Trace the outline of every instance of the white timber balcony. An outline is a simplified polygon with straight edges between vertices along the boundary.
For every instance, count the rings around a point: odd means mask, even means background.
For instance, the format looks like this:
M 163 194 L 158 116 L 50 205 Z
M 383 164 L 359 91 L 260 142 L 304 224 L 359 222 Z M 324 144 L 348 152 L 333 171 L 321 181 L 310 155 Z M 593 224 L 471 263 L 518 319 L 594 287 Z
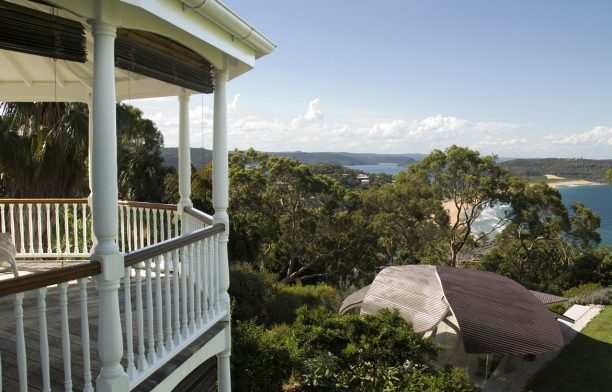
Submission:
M 86 199 L 0 199 L 0 230 L 13 234 L 19 277 L 14 277 L 12 269 L 4 271 L 0 283 L 0 352 L 1 390 L 77 390 L 92 391 L 95 377 L 101 369 L 98 354 L 98 297 L 94 282 L 101 271 L 100 263 L 87 261 L 93 242 L 89 207 Z M 119 206 L 119 234 L 116 241 L 124 255 L 125 270 L 119 291 L 121 324 L 124 332 L 120 335 L 124 353 L 121 363 L 128 375 L 130 390 L 136 387 L 195 340 L 215 326 L 228 315 L 229 309 L 220 301 L 219 282 L 219 237 L 224 231 L 224 224 L 214 222 L 212 217 L 189 207 L 180 213 L 174 205 L 120 201 Z M 209 352 L 222 351 L 224 343 L 220 342 Z

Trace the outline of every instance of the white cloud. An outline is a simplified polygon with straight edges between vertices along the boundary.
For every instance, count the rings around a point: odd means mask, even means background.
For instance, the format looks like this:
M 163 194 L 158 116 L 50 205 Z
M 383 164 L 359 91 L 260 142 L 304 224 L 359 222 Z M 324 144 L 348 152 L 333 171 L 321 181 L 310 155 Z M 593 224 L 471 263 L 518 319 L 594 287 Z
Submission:
M 228 105 L 228 140 L 229 148 L 245 149 L 250 147 L 264 151 L 338 151 L 391 153 L 428 152 L 435 148 L 443 149 L 453 144 L 468 146 L 479 150 L 484 154 L 493 153 L 504 156 L 541 156 L 570 155 L 578 153 L 577 149 L 563 150 L 554 147 L 562 145 L 551 142 L 564 143 L 599 143 L 612 144 L 612 127 L 598 127 L 586 132 L 566 136 L 552 135 L 547 139 L 538 138 L 525 124 L 474 120 L 456 116 L 439 114 L 416 120 L 402 118 L 369 120 L 365 119 L 341 122 L 324 122 L 320 99 L 310 100 L 306 112 L 292 119 L 267 118 L 251 114 L 241 114 L 238 110 L 240 95 L 236 94 Z M 178 104 L 150 102 L 140 105 L 146 117 L 152 119 L 163 133 L 166 146 L 178 146 Z M 191 101 L 189 114 L 192 146 L 212 148 L 212 123 L 213 117 L 212 102 Z
M 315 98 L 309 102 L 308 109 L 306 113 L 297 117 L 292 120 L 292 126 L 295 128 L 300 127 L 304 125 L 321 119 L 323 115 L 320 109 L 320 102 L 319 98 Z
M 590 130 L 580 133 L 575 133 L 567 136 L 561 135 L 550 135 L 545 138 L 555 144 L 572 145 L 586 144 L 595 145 L 606 145 L 604 144 L 612 145 L 612 127 L 598 126 Z
M 227 105 L 227 110 L 229 114 L 235 113 L 236 112 L 238 108 L 238 104 L 240 96 L 240 94 L 235 94 L 231 103 Z

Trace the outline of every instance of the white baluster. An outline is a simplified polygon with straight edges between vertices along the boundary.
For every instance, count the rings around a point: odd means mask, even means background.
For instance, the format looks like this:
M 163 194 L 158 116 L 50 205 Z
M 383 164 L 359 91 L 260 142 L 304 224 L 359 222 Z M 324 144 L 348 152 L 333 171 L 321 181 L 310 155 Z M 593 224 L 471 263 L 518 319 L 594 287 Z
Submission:
M 152 284 L 151 271 L 151 260 L 145 261 L 146 273 L 146 294 L 147 338 L 148 348 L 147 357 L 149 364 L 153 364 L 157 361 L 157 357 L 155 351 L 154 331 L 153 306 Z
M 6 232 L 5 213 L 5 204 L 0 204 L 0 227 L 2 232 Z M 0 382 L 0 386 L 1 388 L 1 384 Z M 0 370 L 1 372 L 1 367 Z
M 177 250 L 172 250 L 173 260 L 173 305 L 174 327 L 174 344 L 179 345 L 182 341 L 180 325 L 180 316 L 179 311 L 180 307 L 179 292 L 180 287 L 179 282 L 179 254 Z
M 143 210 L 145 211 L 146 217 L 146 240 L 147 246 L 151 245 L 151 232 L 150 217 L 151 209 L 147 208 Z
M 182 312 L 181 319 L 181 330 L 182 336 L 186 339 L 189 334 L 188 321 L 188 317 L 187 278 L 189 266 L 188 253 L 187 255 L 186 247 L 184 247 L 179 250 L 180 263 L 181 293 L 181 308 Z
M 126 231 L 128 247 L 128 251 L 131 252 L 133 248 L 132 247 L 132 231 L 131 214 L 131 210 L 130 206 L 125 208 L 126 212 Z
M 138 208 L 139 216 L 139 224 L 140 244 L 140 248 L 143 248 L 145 245 L 144 236 L 145 238 L 144 230 L 143 225 L 144 227 L 143 220 L 143 208 Z
M 120 218 L 119 227 L 120 225 L 120 236 L 121 252 L 125 253 L 126 251 L 125 229 L 126 225 L 125 218 L 124 210 L 123 206 L 119 206 Z
M 208 238 L 204 238 L 202 242 L 202 276 L 203 288 L 202 292 L 203 298 L 203 316 L 206 323 L 209 321 L 211 314 L 208 312 L 210 311 L 209 304 L 209 297 L 210 287 L 209 280 L 210 280 L 208 256 Z
M 162 282 L 161 265 L 161 256 L 155 258 L 156 288 L 156 297 L 155 301 L 156 307 L 156 323 L 157 353 L 158 357 L 162 358 L 166 355 L 163 339 L 164 339 L 163 330 L 163 315 L 162 292 L 162 287 L 161 280 Z
M 42 216 L 41 204 L 37 203 L 36 205 L 37 209 L 37 225 L 38 253 L 41 254 L 43 253 L 43 248 L 42 231 L 43 233 L 42 226 Z
M 157 218 L 158 212 L 157 210 L 153 210 L 153 239 L 154 243 L 158 243 L 158 233 Z
M 214 237 L 211 237 L 207 239 L 208 241 L 208 245 L 209 283 L 210 290 L 209 293 L 209 310 L 212 318 L 216 315 L 217 308 L 216 310 L 215 306 L 215 299 L 217 288 L 215 281 L 215 270 L 217 265 L 216 260 L 214 256 Z
M 55 226 L 56 234 L 55 232 L 56 240 L 56 252 L 54 252 L 58 254 L 62 253 L 61 251 L 60 238 L 61 240 L 60 223 L 60 217 L 59 204 L 55 202 L 54 206 L 55 216 Z
M 215 288 L 214 292 L 215 294 L 215 310 L 217 315 L 221 311 L 220 306 L 220 297 L 219 293 L 220 281 L 220 276 L 219 253 L 219 245 L 220 235 L 214 235 L 214 258 L 213 264 L 215 273 L 214 274 L 215 278 L 214 282 Z
M 138 230 L 138 216 L 137 209 L 134 207 L 129 207 L 132 212 L 132 222 L 131 220 L 132 230 L 131 234 L 132 236 L 132 240 L 133 250 L 135 250 L 139 249 Z
M 82 215 L 81 219 L 82 225 L 82 234 L 83 240 L 82 253 L 84 254 L 88 254 L 88 247 L 87 222 L 87 218 L 86 214 L 87 204 L 81 204 L 81 209 Z
M 46 226 L 46 233 L 47 247 L 46 252 L 49 253 L 53 253 L 51 239 L 52 241 L 51 222 L 50 204 L 46 203 L 45 206 L 45 212 L 46 220 L 45 218 Z
M 74 240 L 73 247 L 73 251 L 76 255 L 79 251 L 78 246 L 79 241 L 78 236 L 78 225 L 77 216 L 78 218 L 77 210 L 77 206 L 74 202 L 72 205 L 73 209 L 73 242 Z
M 172 333 L 172 313 L 171 298 L 172 298 L 170 282 L 170 270 L 172 267 L 172 257 L 170 252 L 167 252 L 164 257 L 165 276 L 164 289 L 164 305 L 166 322 L 165 325 L 165 337 L 166 347 L 169 352 L 173 349 L 174 345 Z
M 65 244 L 65 248 L 64 253 L 68 254 L 69 252 L 70 254 L 69 225 L 69 224 L 68 204 L 63 204 L 64 218 L 64 226 Z
M 159 212 L 160 216 L 160 233 L 161 241 L 164 241 L 165 239 L 165 229 L 164 210 L 160 210 Z
M 194 294 L 195 284 L 195 267 L 193 251 L 193 244 L 189 244 L 184 248 L 187 252 L 188 262 L 188 302 L 189 307 L 188 311 L 189 323 L 189 333 L 194 335 L 195 329 L 195 298 Z
M 89 331 L 87 289 L 88 278 L 82 278 L 78 280 L 80 295 L 81 330 L 81 338 L 83 361 L 83 375 L 84 381 L 83 392 L 93 392 L 90 358 L 90 342 Z M 86 226 L 86 221 L 84 220 L 82 225 Z
M 125 268 L 124 283 L 125 322 L 126 344 L 126 349 L 127 371 L 128 377 L 132 380 L 136 377 L 137 371 L 134 363 L 133 340 L 132 312 L 131 293 L 131 286 L 130 267 Z
M 201 272 L 202 268 L 201 247 L 202 240 L 201 240 L 194 244 L 194 256 L 192 260 L 194 264 L 194 276 L 196 285 L 195 289 L 196 297 L 195 296 L 196 301 L 195 305 L 196 315 L 196 324 L 197 328 L 201 328 L 203 326 L 202 313 L 202 285 Z
M 66 391 L 72 391 L 71 361 L 70 339 L 68 317 L 68 307 L 67 290 L 68 284 L 65 282 L 59 284 L 59 299 L 61 315 L 61 324 L 62 346 L 62 352 L 64 368 L 64 385 Z
M 180 221 L 180 217 L 175 213 L 174 214 L 174 234 L 177 238 L 181 233 L 179 225 Z
M 50 382 L 49 353 L 48 336 L 46 314 L 46 298 L 47 288 L 38 288 L 38 313 L 39 335 L 40 359 L 41 363 L 42 379 L 43 384 L 42 389 L 44 392 L 51 391 Z
M 14 295 L 14 312 L 16 327 L 16 342 L 17 360 L 19 380 L 19 386 L 20 392 L 28 392 L 27 371 L 27 358 L 24 333 L 23 310 L 23 303 L 24 293 L 22 292 Z
M 20 239 L 20 248 L 19 252 L 23 253 L 27 253 L 25 245 L 25 241 L 24 222 L 23 205 L 19 203 L 18 207 L 19 213 L 19 217 Z M 15 234 L 14 230 L 12 234 Z
M 172 231 L 172 220 L 173 218 L 172 211 L 168 210 L 166 211 L 167 219 L 167 239 L 169 239 L 173 238 Z
M 140 263 L 134 266 L 135 272 L 136 304 L 137 337 L 138 341 L 138 348 L 137 365 L 139 371 L 144 371 L 148 366 L 145 354 L 144 335 L 143 314 L 142 291 L 141 273 L 140 268 Z
M 13 235 L 13 240 L 16 241 L 15 232 L 15 223 L 14 210 L 14 206 L 13 204 L 9 204 L 9 208 L 10 224 L 11 232 Z
M 29 253 L 33 253 L 35 252 L 34 243 L 34 236 L 33 217 L 32 204 L 27 204 L 28 225 L 28 229 L 29 249 Z

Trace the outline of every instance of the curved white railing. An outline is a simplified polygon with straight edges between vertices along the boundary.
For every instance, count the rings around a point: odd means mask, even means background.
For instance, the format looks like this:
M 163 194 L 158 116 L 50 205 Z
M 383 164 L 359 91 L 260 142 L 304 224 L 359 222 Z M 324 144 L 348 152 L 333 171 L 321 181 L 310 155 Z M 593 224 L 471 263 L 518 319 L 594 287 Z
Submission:
M 220 274 L 219 239 L 225 228 L 223 224 L 213 224 L 212 217 L 195 209 L 187 208 L 180 215 L 174 205 L 131 202 L 119 202 L 119 230 L 117 242 L 124 255 L 125 271 L 120 288 L 122 334 L 117 334 L 125 348 L 124 361 L 131 388 L 135 387 L 228 314 L 229 310 L 220 304 L 219 279 Z M 93 290 L 92 278 L 102 272 L 99 262 L 87 262 L 71 266 L 0 281 L 0 301 L 6 306 L 0 306 L 0 329 L 15 330 L 14 342 L 5 342 L 0 347 L 0 388 L 26 391 L 33 388 L 43 390 L 57 389 L 59 383 L 66 390 L 93 390 L 93 382 L 99 370 L 99 362 L 95 352 L 97 334 L 90 336 L 90 323 L 96 324 L 97 291 Z M 32 200 L 0 199 L 0 229 L 13 233 L 19 258 L 38 258 L 89 257 L 93 242 L 91 231 L 90 212 L 86 199 L 54 199 Z M 32 333 L 27 325 L 36 319 L 37 333 Z M 63 369 L 63 380 L 53 376 L 55 369 Z M 69 321 L 74 318 L 81 319 L 77 328 Z M 27 369 L 33 366 L 38 369 L 33 373 Z
M 0 199 L 0 232 L 11 232 L 16 251 L 16 259 L 89 259 L 94 240 L 91 225 L 91 211 L 86 199 Z M 120 201 L 118 205 L 119 209 L 119 230 L 117 242 L 122 252 L 127 253 L 181 235 L 181 220 L 175 205 L 125 201 Z

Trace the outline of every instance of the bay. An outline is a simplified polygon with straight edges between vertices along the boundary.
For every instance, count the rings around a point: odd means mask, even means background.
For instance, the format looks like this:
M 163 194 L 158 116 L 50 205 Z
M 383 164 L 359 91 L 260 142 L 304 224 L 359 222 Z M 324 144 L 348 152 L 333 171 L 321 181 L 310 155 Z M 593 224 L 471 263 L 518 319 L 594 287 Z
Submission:
M 582 202 L 588 208 L 592 209 L 601 218 L 601 225 L 599 231 L 601 238 L 601 243 L 604 244 L 612 245 L 612 184 L 604 185 L 568 186 L 559 187 L 558 190 L 562 197 L 564 203 L 568 209 L 575 202 Z
M 561 195 L 565 205 L 569 209 L 573 203 L 578 201 L 583 203 L 586 207 L 591 209 L 601 218 L 601 225 L 599 231 L 602 244 L 612 245 L 612 184 L 596 185 L 562 186 L 557 188 Z M 505 205 L 500 205 L 484 211 L 482 216 L 476 223 L 475 231 L 484 231 L 488 232 L 492 226 L 498 221 L 497 216 L 502 216 L 509 207 Z M 388 165 L 373 164 L 369 165 L 359 165 L 345 166 L 348 168 L 361 171 L 372 174 L 385 174 L 394 175 L 404 168 L 403 166 L 393 165 Z M 497 232 L 500 232 L 502 228 L 498 228 Z

